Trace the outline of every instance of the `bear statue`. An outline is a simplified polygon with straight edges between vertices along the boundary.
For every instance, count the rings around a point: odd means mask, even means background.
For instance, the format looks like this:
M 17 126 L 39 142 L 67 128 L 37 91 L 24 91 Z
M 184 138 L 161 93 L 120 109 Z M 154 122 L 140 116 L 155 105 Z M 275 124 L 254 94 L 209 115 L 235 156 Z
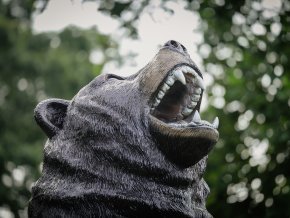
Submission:
M 80 90 L 72 100 L 49 99 L 39 103 L 35 110 L 35 120 L 48 137 L 44 150 L 44 155 L 42 175 L 32 188 L 32 197 L 29 203 L 28 211 L 29 217 L 176 217 L 212 217 L 205 207 L 205 200 L 209 192 L 209 188 L 202 177 L 206 167 L 207 155 L 218 140 L 219 134 L 217 130 L 220 121 L 216 117 L 212 123 L 201 119 L 199 112 L 204 88 L 203 75 L 191 59 L 185 47 L 174 40 L 170 40 L 162 46 L 154 58 L 143 68 L 133 75 L 126 77 L 122 77 L 112 74 L 101 74 Z

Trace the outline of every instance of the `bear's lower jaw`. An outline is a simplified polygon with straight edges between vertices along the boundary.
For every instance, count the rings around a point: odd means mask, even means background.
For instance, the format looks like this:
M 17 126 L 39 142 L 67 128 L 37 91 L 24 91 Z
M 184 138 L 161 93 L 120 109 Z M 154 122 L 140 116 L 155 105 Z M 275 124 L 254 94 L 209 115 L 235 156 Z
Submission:
M 197 125 L 193 125 L 187 124 L 182 125 L 166 123 L 162 121 L 151 115 L 149 115 L 151 133 L 154 137 L 158 143 L 160 149 L 165 155 L 168 159 L 177 165 L 186 168 L 192 166 L 198 162 L 209 153 L 218 140 L 219 134 L 217 130 L 211 125 L 201 123 Z

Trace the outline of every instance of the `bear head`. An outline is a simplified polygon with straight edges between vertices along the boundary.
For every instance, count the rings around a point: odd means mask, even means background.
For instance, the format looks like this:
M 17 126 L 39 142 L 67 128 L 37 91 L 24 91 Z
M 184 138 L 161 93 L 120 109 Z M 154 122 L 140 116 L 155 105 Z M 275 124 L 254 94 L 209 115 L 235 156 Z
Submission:
M 218 117 L 211 123 L 200 118 L 199 112 L 204 88 L 203 75 L 191 59 L 184 46 L 175 41 L 171 40 L 162 47 L 157 54 L 147 65 L 134 75 L 127 77 L 122 77 L 112 74 L 104 74 L 97 77 L 82 89 L 78 93 L 72 100 L 50 99 L 39 103 L 35 110 L 35 118 L 37 122 L 49 138 L 44 149 L 44 158 L 42 175 L 33 188 L 32 192 L 33 196 L 29 206 L 29 213 L 31 217 L 47 214 L 65 214 L 70 217 L 79 214 L 100 217 L 104 216 L 123 217 L 142 217 L 152 215 L 171 217 L 211 217 L 205 207 L 205 199 L 208 195 L 209 189 L 202 178 L 206 165 L 207 155 L 218 139 Z

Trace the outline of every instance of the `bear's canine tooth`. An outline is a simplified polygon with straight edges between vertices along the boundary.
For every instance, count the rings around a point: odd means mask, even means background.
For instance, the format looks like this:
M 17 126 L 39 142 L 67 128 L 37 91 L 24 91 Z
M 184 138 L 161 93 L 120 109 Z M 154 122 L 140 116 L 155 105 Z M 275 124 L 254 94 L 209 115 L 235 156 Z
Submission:
M 181 82 L 182 84 L 186 85 L 186 81 L 185 77 L 183 73 L 180 69 L 179 69 L 175 71 L 174 74 L 175 78 Z
M 201 118 L 199 112 L 196 110 L 192 119 L 192 121 L 196 123 L 200 123 L 201 122 Z
M 193 80 L 194 84 L 196 82 L 199 87 L 203 90 L 205 90 L 205 86 L 202 78 L 191 68 L 187 66 L 186 65 L 183 69 L 184 72 L 189 73 L 194 76 Z
M 199 87 L 203 90 L 205 90 L 205 86 L 203 81 L 201 77 L 197 76 L 196 78 L 196 82 Z
M 213 122 L 212 121 L 212 125 L 216 130 L 218 128 L 219 124 L 219 118 L 217 117 L 216 116 Z

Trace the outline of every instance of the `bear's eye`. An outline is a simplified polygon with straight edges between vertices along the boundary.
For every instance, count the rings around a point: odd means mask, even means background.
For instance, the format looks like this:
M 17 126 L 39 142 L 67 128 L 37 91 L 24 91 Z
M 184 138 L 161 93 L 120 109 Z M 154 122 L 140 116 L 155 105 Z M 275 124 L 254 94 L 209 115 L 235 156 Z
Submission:
M 107 74 L 106 77 L 106 79 L 110 79 L 113 78 L 119 80 L 124 80 L 126 79 L 122 77 L 114 74 Z

